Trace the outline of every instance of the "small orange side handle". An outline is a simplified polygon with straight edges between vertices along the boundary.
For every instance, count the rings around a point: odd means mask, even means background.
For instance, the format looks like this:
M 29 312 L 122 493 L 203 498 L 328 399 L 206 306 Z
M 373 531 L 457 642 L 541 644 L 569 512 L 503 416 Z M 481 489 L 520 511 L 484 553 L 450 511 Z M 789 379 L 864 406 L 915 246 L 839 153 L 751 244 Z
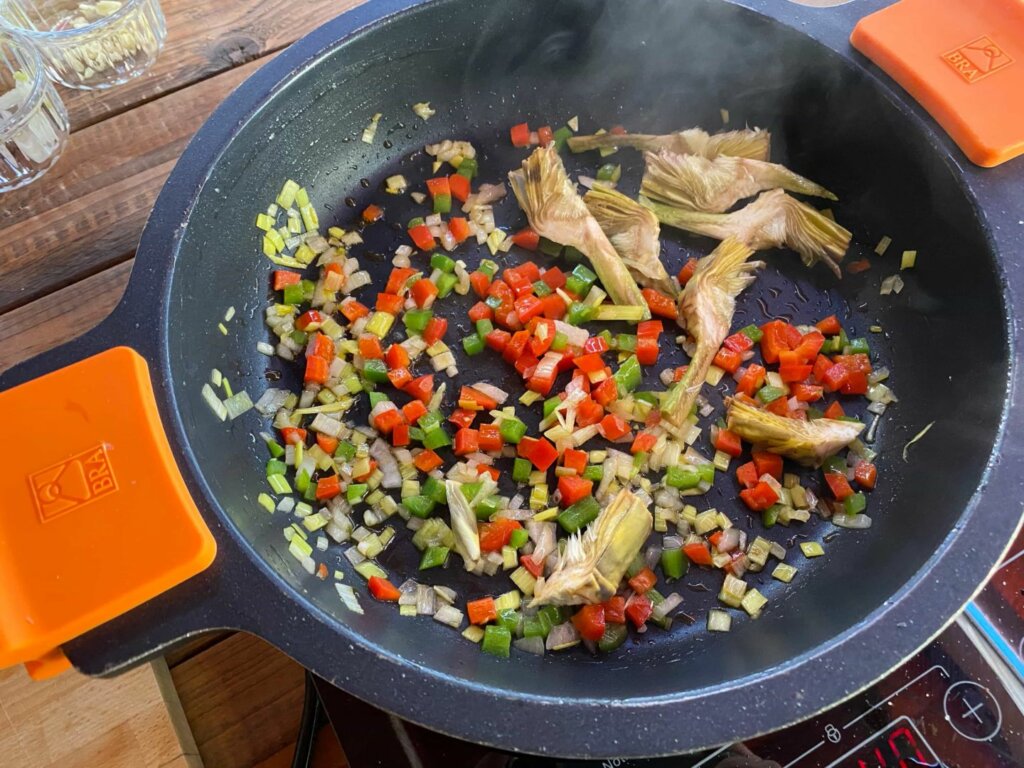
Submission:
M 69 666 L 58 648 L 64 643 L 136 607 L 207 568 L 215 560 L 216 544 L 183 480 L 159 417 L 149 369 L 145 359 L 129 347 L 115 347 L 0 393 L 0 420 L 8 437 L 0 518 L 0 669 L 23 662 L 35 678 L 51 676 Z

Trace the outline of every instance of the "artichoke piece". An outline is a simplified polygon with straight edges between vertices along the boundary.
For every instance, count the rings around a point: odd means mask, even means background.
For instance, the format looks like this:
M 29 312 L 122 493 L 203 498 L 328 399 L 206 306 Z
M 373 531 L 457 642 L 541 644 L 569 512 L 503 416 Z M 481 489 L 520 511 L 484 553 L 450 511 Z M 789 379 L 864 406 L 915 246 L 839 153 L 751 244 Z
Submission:
M 734 237 L 757 250 L 786 247 L 797 252 L 805 265 L 809 267 L 820 261 L 826 264 L 837 277 L 841 277 L 840 263 L 844 257 L 852 236 L 849 231 L 814 208 L 777 189 L 763 193 L 756 200 L 739 210 L 724 214 L 707 213 L 687 210 L 655 202 L 641 195 L 640 203 L 651 209 L 662 224 L 722 240 L 728 237 Z
M 641 184 L 641 193 L 654 201 L 693 210 L 717 213 L 726 211 L 739 201 L 770 189 L 780 188 L 792 192 L 837 200 L 835 196 L 825 188 L 793 172 L 781 165 L 752 159 L 721 155 L 713 159 L 691 154 L 686 155 L 661 149 L 659 153 L 645 152 L 646 169 Z
M 661 407 L 663 417 L 676 426 L 681 426 L 689 415 L 704 382 L 708 370 L 719 348 L 729 332 L 735 308 L 736 296 L 754 281 L 754 271 L 763 266 L 763 261 L 747 262 L 754 250 L 733 238 L 724 241 L 708 256 L 699 261 L 693 276 L 686 285 L 679 297 L 680 319 L 696 342 L 696 349 L 682 378 L 672 386 L 663 400 Z
M 621 193 L 608 188 L 596 186 L 584 195 L 583 201 L 639 284 L 655 289 L 674 297 L 678 291 L 678 286 L 669 276 L 660 258 L 659 223 L 653 212 Z
M 574 534 L 568 538 L 565 549 L 553 571 L 548 577 L 538 579 L 530 607 L 548 604 L 561 605 L 594 604 L 602 602 L 614 595 L 629 565 L 640 550 L 652 529 L 653 520 L 647 506 L 625 487 L 585 530 Z
M 710 134 L 699 128 L 692 128 L 665 135 L 631 134 L 605 134 L 569 137 L 568 142 L 571 151 L 576 152 L 605 148 L 628 147 L 649 151 L 669 150 L 681 154 L 694 154 L 709 158 L 725 155 L 762 160 L 768 160 L 770 149 L 770 133 L 762 129 L 744 129 Z
M 647 305 L 634 279 L 611 243 L 587 208 L 568 177 L 553 143 L 546 148 L 538 148 L 523 162 L 521 170 L 509 172 L 509 178 L 514 194 L 534 230 L 543 237 L 563 245 L 574 247 L 587 256 L 608 294 L 615 304 L 644 307 L 644 321 L 650 317 Z
M 823 418 L 807 421 L 802 421 L 779 416 L 739 400 L 734 399 L 728 402 L 727 428 L 744 439 L 768 451 L 790 458 L 805 466 L 818 467 L 823 461 L 854 441 L 865 427 L 863 423 Z
M 455 535 L 457 551 L 461 554 L 466 562 L 467 568 L 471 568 L 475 561 L 479 560 L 481 554 L 476 515 L 470 507 L 469 503 L 462 492 L 462 483 L 451 480 L 446 480 L 445 485 L 452 529 Z

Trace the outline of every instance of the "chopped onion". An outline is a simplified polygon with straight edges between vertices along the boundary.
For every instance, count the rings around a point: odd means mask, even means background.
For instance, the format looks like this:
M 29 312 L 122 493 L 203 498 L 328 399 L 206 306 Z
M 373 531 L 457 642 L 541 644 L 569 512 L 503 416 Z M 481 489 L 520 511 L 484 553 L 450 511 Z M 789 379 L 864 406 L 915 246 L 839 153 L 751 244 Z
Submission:
M 433 614 L 434 619 L 439 622 L 457 629 L 461 625 L 463 618 L 463 613 L 452 605 L 442 605 Z
M 434 615 L 437 609 L 436 602 L 436 596 L 432 586 L 420 584 L 417 587 L 417 602 L 416 600 L 417 613 L 421 615 Z
M 224 421 L 228 415 L 225 406 L 208 383 L 203 385 L 201 393 L 204 399 L 220 421 Z
M 866 529 L 871 527 L 872 523 L 872 519 L 868 516 L 864 514 L 849 515 L 847 514 L 836 514 L 832 516 L 831 521 L 836 526 L 849 529 Z
M 544 638 L 537 636 L 518 638 L 512 643 L 518 650 L 537 655 L 544 655 L 545 651 L 545 643 Z
M 545 646 L 547 650 L 561 650 L 577 644 L 580 640 L 580 636 L 572 622 L 570 621 L 552 627 L 546 640 Z
M 509 396 L 509 393 L 491 384 L 484 382 L 479 382 L 472 385 L 473 388 L 493 399 L 500 405 L 506 402 Z
M 224 405 L 228 417 L 232 420 L 253 408 L 253 403 L 248 395 L 245 391 L 241 391 L 224 401 Z
M 379 468 L 383 474 L 381 481 L 381 487 L 390 489 L 402 487 L 402 479 L 399 466 L 387 443 L 378 438 L 370 447 L 370 454 L 378 463 Z
M 662 551 L 662 547 L 655 545 L 646 548 L 644 560 L 648 567 L 653 569 L 660 561 Z
M 880 287 L 880 295 L 889 295 L 893 293 L 898 294 L 901 292 L 904 286 L 904 281 L 897 273 L 884 279 L 883 280 Z
M 674 610 L 682 604 L 683 600 L 682 596 L 677 593 L 671 593 L 660 603 L 653 607 L 652 615 L 655 620 L 659 621 L 665 618 L 670 612 Z
M 570 325 L 560 320 L 555 320 L 556 332 L 562 332 L 567 338 L 567 342 L 569 346 L 582 347 L 589 337 L 589 332 L 584 328 Z
M 346 607 L 355 613 L 362 615 L 364 612 L 360 605 L 357 595 L 350 585 L 339 583 L 335 583 L 336 589 L 341 599 Z

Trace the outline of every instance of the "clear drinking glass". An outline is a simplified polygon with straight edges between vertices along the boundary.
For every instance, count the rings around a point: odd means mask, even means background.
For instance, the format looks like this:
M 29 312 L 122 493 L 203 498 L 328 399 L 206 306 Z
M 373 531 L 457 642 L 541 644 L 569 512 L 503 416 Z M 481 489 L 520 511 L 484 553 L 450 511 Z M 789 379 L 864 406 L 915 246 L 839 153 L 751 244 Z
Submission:
M 42 53 L 52 78 L 68 87 L 85 90 L 103 89 L 122 83 L 142 73 L 155 61 L 166 37 L 166 24 L 158 0 L 94 0 L 90 2 L 75 0 L 0 0 L 0 23 L 32 40 Z
M 19 188 L 42 176 L 57 161 L 68 135 L 69 125 L 67 113 L 45 71 L 40 54 L 22 37 L 0 29 L 0 193 Z

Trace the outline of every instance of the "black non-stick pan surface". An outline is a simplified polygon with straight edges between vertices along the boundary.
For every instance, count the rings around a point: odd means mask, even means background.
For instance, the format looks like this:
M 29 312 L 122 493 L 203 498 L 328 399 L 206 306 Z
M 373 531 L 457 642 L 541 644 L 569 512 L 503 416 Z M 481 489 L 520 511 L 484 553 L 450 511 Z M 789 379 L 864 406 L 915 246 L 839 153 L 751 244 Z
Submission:
M 971 166 L 932 122 L 845 42 L 856 16 L 885 5 L 877 0 L 822 12 L 778 0 L 552 1 L 501 3 L 455 0 L 412 5 L 376 0 L 320 28 L 269 63 L 227 100 L 190 144 L 161 195 L 143 237 L 128 294 L 111 319 L 79 341 L 3 376 L 4 388 L 119 342 L 136 347 L 150 362 L 161 412 L 182 471 L 219 545 L 213 568 L 161 597 L 64 647 L 76 667 L 93 674 L 111 674 L 191 634 L 221 626 L 259 633 L 333 684 L 404 717 L 456 736 L 505 748 L 569 756 L 638 756 L 681 752 L 771 730 L 812 714 L 868 685 L 939 632 L 982 583 L 1015 531 L 1021 511 L 1021 415 L 1014 375 L 1021 362 L 1014 323 L 1024 286 L 1019 263 L 1024 237 L 1021 160 L 985 172 Z M 324 225 L 351 226 L 365 203 L 385 203 L 388 222 L 405 222 L 413 207 L 380 191 L 382 178 L 399 171 L 418 181 L 430 172 L 423 144 L 447 138 L 470 139 L 480 152 L 481 182 L 499 182 L 527 153 L 509 146 L 508 127 L 517 122 L 558 125 L 577 114 L 583 133 L 620 122 L 632 131 L 657 133 L 690 126 L 720 129 L 725 108 L 732 127 L 755 124 L 772 130 L 773 157 L 838 193 L 835 216 L 855 233 L 848 261 L 871 256 L 871 270 L 837 279 L 822 266 L 807 270 L 791 252 L 766 252 L 767 268 L 741 299 L 736 326 L 780 317 L 803 323 L 836 312 L 853 335 L 867 335 L 899 398 L 878 430 L 879 486 L 870 499 L 871 530 L 839 532 L 825 521 L 771 529 L 767 536 L 788 545 L 829 535 L 825 558 L 789 557 L 801 570 L 791 586 L 752 576 L 771 603 L 758 621 L 737 616 L 730 634 L 707 634 L 703 620 L 718 591 L 719 575 L 694 570 L 679 588 L 695 624 L 677 621 L 669 632 L 653 629 L 610 656 L 592 657 L 582 651 L 496 660 L 429 618 L 409 619 L 363 595 L 364 617 L 345 611 L 332 585 L 308 577 L 285 550 L 283 516 L 268 516 L 255 502 L 264 485 L 265 451 L 254 433 L 263 427 L 254 411 L 227 425 L 215 420 L 199 395 L 212 367 L 258 398 L 270 367 L 295 385 L 295 370 L 257 354 L 271 265 L 261 254 L 253 220 L 289 177 L 307 185 Z M 374 276 L 369 299 L 382 286 L 402 232 L 377 224 L 353 253 Z M 491 353 L 461 362 L 460 384 L 485 379 L 519 393 L 518 377 Z M 663 251 L 669 271 L 714 247 L 711 241 L 665 231 Z M 765 532 L 739 508 L 730 472 L 700 504 L 718 506 L 754 535 Z M 417 555 L 404 537 L 380 558 L 397 583 L 416 574 Z M 471 599 L 493 588 L 451 566 L 429 575 Z M 881 279 L 896 272 L 904 248 L 920 254 L 901 295 L 879 296 Z M 451 344 L 460 337 L 470 296 L 439 305 L 452 322 Z M 612 159 L 625 167 L 624 190 L 635 192 L 642 160 L 625 149 Z M 592 174 L 602 160 L 594 153 L 566 158 L 571 171 Z M 498 207 L 499 222 L 510 228 L 525 221 L 510 198 Z M 378 110 L 384 115 L 372 146 L 358 138 Z M 415 118 L 409 106 L 424 100 L 439 110 L 427 123 Z M 216 326 L 229 305 L 239 311 L 226 338 Z M 335 546 L 325 560 L 358 583 Z M 928 435 L 901 457 L 904 443 L 933 421 Z M 883 234 L 894 240 L 886 257 L 871 252 Z M 666 345 L 661 359 L 676 366 L 686 359 Z M 471 247 L 459 254 L 474 265 L 486 250 Z

